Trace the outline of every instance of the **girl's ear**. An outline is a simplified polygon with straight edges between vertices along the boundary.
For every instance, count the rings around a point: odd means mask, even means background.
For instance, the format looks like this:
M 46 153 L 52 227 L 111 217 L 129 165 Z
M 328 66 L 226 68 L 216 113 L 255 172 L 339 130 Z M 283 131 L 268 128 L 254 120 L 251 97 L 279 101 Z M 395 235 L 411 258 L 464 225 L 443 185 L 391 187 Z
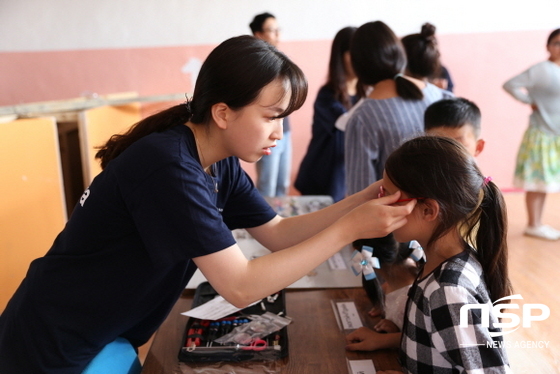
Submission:
M 439 214 L 440 207 L 436 200 L 430 199 L 425 199 L 419 207 L 421 210 L 421 214 L 423 219 L 427 221 L 432 221 L 436 220 Z
M 224 103 L 217 103 L 212 106 L 211 109 L 212 118 L 219 128 L 223 129 L 227 129 L 229 120 L 232 113 L 228 105 Z

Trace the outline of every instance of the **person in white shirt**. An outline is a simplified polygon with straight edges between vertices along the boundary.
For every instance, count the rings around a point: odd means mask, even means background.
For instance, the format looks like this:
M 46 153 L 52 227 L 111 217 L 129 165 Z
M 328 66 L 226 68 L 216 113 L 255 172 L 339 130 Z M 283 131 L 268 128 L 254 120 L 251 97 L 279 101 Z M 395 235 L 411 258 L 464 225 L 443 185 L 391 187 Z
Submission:
M 526 191 L 526 203 L 528 214 L 528 225 L 525 231 L 526 235 L 548 240 L 560 240 L 560 231 L 542 223 L 541 220 L 547 193 L 560 192 L 560 29 L 556 29 L 549 36 L 547 42 L 547 49 L 550 55 L 548 60 L 536 64 L 506 82 L 502 87 L 516 99 L 531 106 L 533 111 L 529 119 L 529 126 L 524 135 L 523 140 L 518 152 L 515 172 L 514 185 Z

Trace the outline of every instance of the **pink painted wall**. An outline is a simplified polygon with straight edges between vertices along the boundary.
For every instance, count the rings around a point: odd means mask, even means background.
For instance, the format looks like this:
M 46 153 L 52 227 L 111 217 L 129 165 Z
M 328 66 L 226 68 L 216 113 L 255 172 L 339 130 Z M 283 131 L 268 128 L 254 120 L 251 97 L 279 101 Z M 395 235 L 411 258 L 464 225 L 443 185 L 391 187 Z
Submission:
M 0 92 L 0 105 L 10 105 L 29 102 L 75 98 L 86 92 L 105 94 L 118 92 L 135 91 L 142 95 L 151 95 L 182 92 L 192 92 L 191 76 L 181 71 L 186 62 L 193 57 L 203 61 L 214 45 L 147 48 L 0 53 L 0 78 L 3 88 Z M 501 85 L 509 78 L 531 65 L 548 57 L 544 46 L 549 30 L 537 31 L 509 32 L 466 34 L 445 34 L 438 37 L 444 63 L 450 71 L 455 82 L 456 94 L 472 100 L 480 106 L 483 118 L 483 136 L 487 142 L 487 147 L 478 159 L 482 170 L 504 189 L 510 189 L 517 147 L 528 120 L 529 108 L 516 102 L 502 90 Z M 309 81 L 309 97 L 302 109 L 292 115 L 294 151 L 292 171 L 294 178 L 309 141 L 311 132 L 312 107 L 317 91 L 325 80 L 331 40 L 284 42 L 279 47 L 302 68 Z M 144 113 L 149 114 L 162 108 L 162 104 L 144 105 Z M 250 175 L 254 176 L 254 165 L 244 165 Z
M 548 58 L 545 46 L 549 30 L 539 31 L 509 32 L 451 35 L 438 36 L 443 62 L 450 70 L 456 86 L 455 94 L 472 100 L 480 107 L 482 114 L 482 135 L 486 141 L 486 148 L 479 158 L 479 165 L 484 173 L 493 177 L 494 181 L 504 190 L 511 189 L 516 155 L 524 131 L 528 123 L 529 107 L 517 102 L 502 89 L 503 82 L 526 69 L 531 65 Z

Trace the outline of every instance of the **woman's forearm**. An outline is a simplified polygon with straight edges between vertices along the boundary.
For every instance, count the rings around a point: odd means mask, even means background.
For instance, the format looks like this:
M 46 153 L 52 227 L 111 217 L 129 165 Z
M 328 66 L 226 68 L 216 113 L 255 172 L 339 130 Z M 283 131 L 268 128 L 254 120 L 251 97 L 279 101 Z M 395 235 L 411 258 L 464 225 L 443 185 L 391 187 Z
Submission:
M 244 306 L 290 285 L 314 269 L 337 252 L 345 245 L 361 237 L 382 237 L 403 225 L 415 204 L 414 200 L 403 206 L 391 206 L 400 195 L 396 194 L 363 204 L 338 219 L 334 223 L 318 233 L 299 243 L 282 250 L 248 261 L 237 245 L 222 250 L 209 255 L 195 258 L 194 261 L 217 291 L 233 305 Z
M 270 250 L 275 251 L 289 247 L 301 242 L 315 235 L 331 225 L 341 217 L 348 213 L 355 208 L 369 200 L 373 199 L 375 195 L 373 191 L 377 191 L 379 182 L 376 183 L 365 190 L 357 193 L 318 211 L 297 216 L 285 218 L 277 218 L 266 224 L 260 227 L 248 229 L 251 235 L 264 246 Z

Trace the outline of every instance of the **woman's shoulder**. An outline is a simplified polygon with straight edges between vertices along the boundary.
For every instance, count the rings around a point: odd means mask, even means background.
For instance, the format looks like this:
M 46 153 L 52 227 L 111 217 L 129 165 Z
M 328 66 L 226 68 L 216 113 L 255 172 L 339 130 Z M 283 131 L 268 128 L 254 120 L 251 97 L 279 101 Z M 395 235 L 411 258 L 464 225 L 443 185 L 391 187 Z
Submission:
M 517 76 L 524 75 L 534 78 L 536 77 L 549 74 L 550 72 L 555 71 L 558 65 L 553 62 L 549 60 L 545 60 L 534 64 L 530 66 L 525 70 Z
M 196 146 L 193 139 L 189 136 L 188 127 L 181 125 L 159 132 L 152 133 L 140 139 L 127 148 L 123 153 L 109 163 L 108 167 L 116 168 L 118 173 L 129 177 L 136 176 L 132 179 L 141 179 L 159 170 L 175 165 L 181 165 L 190 169 L 197 169 L 198 161 L 196 157 Z
M 448 99 L 455 98 L 455 95 L 451 92 L 443 89 L 433 84 L 428 82 L 422 91 L 424 95 L 425 98 L 432 99 L 440 100 L 441 99 Z
M 324 85 L 319 88 L 317 96 L 333 96 L 335 92 L 334 91 L 331 87 L 327 85 Z
M 346 111 L 346 109 L 342 107 L 342 103 L 335 98 L 335 91 L 330 87 L 324 84 L 319 90 L 316 97 L 314 104 L 314 111 L 328 110 L 332 110 L 333 106 L 334 107 L 340 106 L 340 111 Z

